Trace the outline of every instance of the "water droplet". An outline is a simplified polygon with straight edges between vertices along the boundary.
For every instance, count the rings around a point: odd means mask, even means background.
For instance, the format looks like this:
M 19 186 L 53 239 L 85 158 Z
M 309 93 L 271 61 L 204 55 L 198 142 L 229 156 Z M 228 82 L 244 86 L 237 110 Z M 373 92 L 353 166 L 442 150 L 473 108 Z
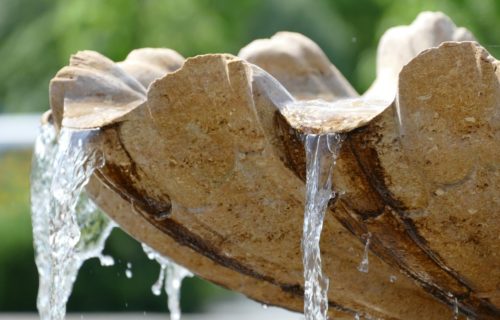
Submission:
M 160 254 L 151 248 L 144 244 L 143 245 L 143 249 L 149 259 L 157 261 L 161 266 L 160 275 L 156 283 L 153 285 L 152 290 L 155 295 L 160 295 L 162 287 L 165 289 L 168 297 L 168 306 L 170 313 L 170 320 L 179 320 L 181 315 L 180 304 L 180 293 L 182 281 L 185 277 L 192 276 L 192 273 L 183 267 L 176 264 L 166 257 Z
M 115 263 L 114 258 L 108 255 L 104 255 L 100 254 L 98 257 L 100 261 L 101 266 L 113 266 Z
M 268 309 L 268 305 L 266 304 L 262 304 L 262 308 L 264 309 Z
M 133 274 L 132 271 L 127 269 L 125 272 L 125 274 L 128 279 L 132 278 Z
M 395 283 L 397 279 L 397 276 L 393 275 L 392 274 L 389 278 L 389 280 L 391 283 Z
M 125 272 L 125 274 L 128 279 L 132 278 L 133 274 L 131 269 L 132 265 L 129 261 L 126 266 L 127 266 Z
M 164 283 L 165 271 L 165 266 L 162 265 L 160 271 L 159 277 L 158 279 L 153 285 L 151 289 L 153 294 L 157 296 L 159 296 L 161 293 L 161 289 Z
M 171 206 L 168 210 L 157 212 L 155 216 L 154 215 L 154 219 L 158 221 L 162 221 L 170 217 L 171 213 Z
M 361 272 L 366 273 L 368 273 L 369 269 L 369 258 L 368 254 L 369 252 L 369 248 L 371 237 L 371 233 L 369 233 L 365 235 L 366 240 L 365 242 L 365 246 L 363 256 L 363 258 L 357 269 Z

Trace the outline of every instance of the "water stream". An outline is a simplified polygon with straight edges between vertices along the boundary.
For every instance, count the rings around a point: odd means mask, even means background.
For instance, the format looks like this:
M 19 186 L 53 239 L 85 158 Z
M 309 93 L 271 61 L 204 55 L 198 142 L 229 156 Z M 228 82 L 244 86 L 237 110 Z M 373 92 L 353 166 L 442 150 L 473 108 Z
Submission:
M 65 317 L 66 305 L 79 269 L 85 260 L 95 257 L 99 258 L 102 265 L 113 265 L 113 258 L 101 255 L 104 244 L 114 225 L 82 191 L 87 183 L 94 169 L 103 165 L 103 157 L 99 152 L 89 147 L 88 143 L 95 131 L 74 131 L 63 128 L 57 136 L 52 125 L 43 125 L 41 129 L 35 145 L 31 182 L 32 221 L 35 252 L 35 259 L 39 274 L 39 287 L 37 305 L 41 320 L 61 320 Z
M 330 200 L 335 196 L 332 190 L 332 180 L 331 178 L 336 156 L 341 143 L 340 135 L 336 134 L 314 135 L 309 134 L 305 136 L 306 166 L 306 199 L 302 243 L 305 287 L 304 298 L 304 312 L 306 320 L 326 320 L 328 309 L 328 291 L 329 279 L 323 274 L 321 265 L 320 238 L 326 209 Z
M 64 320 L 66 312 L 66 306 L 79 270 L 83 263 L 90 258 L 98 258 L 103 266 L 110 266 L 114 264 L 113 258 L 102 254 L 105 242 L 115 225 L 87 196 L 84 189 L 95 169 L 104 165 L 103 157 L 99 150 L 90 143 L 96 131 L 81 131 L 62 129 L 58 135 L 52 125 L 42 125 L 36 142 L 32 167 L 31 188 L 32 221 L 35 252 L 35 259 L 39 274 L 39 287 L 37 305 L 41 320 Z M 180 320 L 180 289 L 183 278 L 193 275 L 188 271 L 143 244 L 144 250 L 149 258 L 157 261 L 161 267 L 160 277 L 152 288 L 154 294 L 159 295 L 163 286 L 168 296 L 168 304 L 171 320 Z M 126 278 L 132 278 L 131 264 L 127 263 Z
M 40 281 L 37 305 L 42 320 L 64 320 L 67 302 L 79 269 L 85 260 L 95 257 L 99 258 L 102 265 L 113 265 L 113 259 L 102 254 L 104 244 L 114 225 L 85 194 L 84 189 L 94 170 L 104 165 L 102 153 L 90 143 L 96 131 L 74 131 L 62 128 L 58 136 L 51 125 L 44 125 L 36 142 L 32 174 L 32 215 L 35 252 Z M 328 311 L 328 294 L 329 279 L 322 273 L 320 246 L 320 238 L 326 209 L 330 200 L 335 197 L 332 187 L 332 174 L 335 162 L 342 140 L 340 134 L 306 134 L 304 143 L 306 154 L 306 199 L 302 243 L 304 274 L 304 312 L 306 320 L 326 320 Z M 158 280 L 152 287 L 153 294 L 160 295 L 163 287 L 167 294 L 171 320 L 180 320 L 180 289 L 183 278 L 193 275 L 189 271 L 156 252 L 144 244 L 143 248 L 149 259 L 158 261 L 160 268 L 160 274 Z M 370 239 L 368 234 L 365 246 L 365 254 L 359 270 L 367 273 L 368 261 L 367 253 Z M 132 275 L 131 265 L 127 265 L 126 275 L 129 279 Z
M 369 269 L 369 249 L 371 237 L 371 233 L 369 233 L 364 236 L 366 238 L 365 242 L 365 246 L 362 260 L 357 269 L 359 269 L 357 270 L 364 273 L 368 273 Z
M 156 260 L 160 266 L 160 274 L 158 279 L 152 287 L 153 294 L 160 295 L 162 287 L 163 287 L 168 297 L 168 307 L 170 314 L 170 320 L 180 320 L 181 316 L 180 301 L 180 291 L 183 279 L 187 277 L 192 277 L 193 275 L 190 271 L 176 264 L 168 258 L 160 254 L 151 248 L 144 244 L 143 245 L 143 249 L 150 260 Z

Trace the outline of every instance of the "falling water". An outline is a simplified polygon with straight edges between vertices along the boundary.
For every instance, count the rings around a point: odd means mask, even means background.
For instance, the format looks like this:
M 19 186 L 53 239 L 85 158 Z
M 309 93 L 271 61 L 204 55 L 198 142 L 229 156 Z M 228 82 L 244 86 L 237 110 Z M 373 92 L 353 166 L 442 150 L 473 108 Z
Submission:
M 163 286 L 168 297 L 168 306 L 170 313 L 170 320 L 179 320 L 181 316 L 180 303 L 180 292 L 182 281 L 185 277 L 191 277 L 193 274 L 181 266 L 177 265 L 169 259 L 163 256 L 144 244 L 142 245 L 143 249 L 150 260 L 156 260 L 161 266 L 159 278 L 152 287 L 153 294 L 160 295 L 162 286 Z
M 322 229 L 325 212 L 329 202 L 333 197 L 331 176 L 336 156 L 341 142 L 340 135 L 336 134 L 327 134 L 323 135 L 306 135 L 305 140 L 306 161 L 307 165 L 306 186 L 306 200 L 304 220 L 302 244 L 303 258 L 305 286 L 304 298 L 304 312 L 306 320 L 326 320 L 328 309 L 328 296 L 327 296 L 329 280 L 322 272 L 321 264 L 320 245 L 320 237 Z
M 113 265 L 112 258 L 103 256 L 101 252 L 114 224 L 98 210 L 94 203 L 82 192 L 94 169 L 103 165 L 103 158 L 100 153 L 90 148 L 88 141 L 95 132 L 91 131 L 74 131 L 66 129 L 61 130 L 57 139 L 54 127 L 50 125 L 43 125 L 41 129 L 35 145 L 31 182 L 32 221 L 35 252 L 35 259 L 39 274 L 39 287 L 37 305 L 42 320 L 64 320 L 67 302 L 79 269 L 85 260 L 97 256 L 103 265 Z
M 453 318 L 454 320 L 458 320 L 459 318 L 459 311 L 458 304 L 458 300 L 455 296 L 454 300 L 453 313 Z
M 397 94 L 395 98 L 396 119 L 397 120 L 398 128 L 398 134 L 400 138 L 403 136 L 404 136 L 404 132 L 405 130 L 402 118 L 400 101 L 399 100 L 399 94 Z
M 365 247 L 364 249 L 363 258 L 357 269 L 361 272 L 366 273 L 368 273 L 369 269 L 369 259 L 368 255 L 369 251 L 369 247 L 371 238 L 371 233 L 369 233 L 365 236 L 366 238 Z
M 131 268 L 132 268 L 132 265 L 129 261 L 127 264 L 127 267 L 125 271 L 125 274 L 128 279 L 131 279 L 133 275 Z

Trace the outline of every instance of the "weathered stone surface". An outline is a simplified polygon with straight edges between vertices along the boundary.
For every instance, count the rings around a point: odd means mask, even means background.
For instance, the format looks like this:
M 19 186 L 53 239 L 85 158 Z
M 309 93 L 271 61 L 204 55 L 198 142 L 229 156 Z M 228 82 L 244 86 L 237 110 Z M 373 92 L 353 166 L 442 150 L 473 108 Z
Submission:
M 379 168 L 384 168 L 384 176 L 378 175 L 372 165 L 374 183 L 385 187 L 387 200 L 394 203 L 394 207 L 410 232 L 415 234 L 415 242 L 439 265 L 462 284 L 470 299 L 480 298 L 498 305 L 498 290 L 500 275 L 500 245 L 498 234 L 500 199 L 500 168 L 498 159 L 500 155 L 500 107 L 498 63 L 482 48 L 471 42 L 444 44 L 437 49 L 425 51 L 402 69 L 399 82 L 399 105 L 401 125 L 391 125 L 394 111 L 383 114 L 364 130 L 373 132 L 363 135 L 363 147 L 375 153 Z
M 146 90 L 138 81 L 109 59 L 96 52 L 88 51 L 83 51 L 71 57 L 69 66 L 62 68 L 51 81 L 50 88 L 50 103 L 56 126 L 61 126 L 79 128 L 98 128 L 112 123 L 145 101 Z
M 126 61 L 118 65 L 96 53 L 83 52 L 76 55 L 51 83 L 52 107 L 55 125 L 83 129 L 100 127 L 99 142 L 106 160 L 105 166 L 94 174 L 88 189 L 94 200 L 130 234 L 207 279 L 260 301 L 300 311 L 302 307 L 303 276 L 300 247 L 304 202 L 305 157 L 301 137 L 303 132 L 345 131 L 345 137 L 333 176 L 335 188 L 341 193 L 326 215 L 321 244 L 324 272 L 331 278 L 329 291 L 330 315 L 350 319 L 354 314 L 387 319 L 450 319 L 455 298 L 461 313 L 483 319 L 498 318 L 499 257 L 498 240 L 500 121 L 497 63 L 475 42 L 448 43 L 420 54 L 404 67 L 399 78 L 399 104 L 383 104 L 366 112 L 358 112 L 356 103 L 337 113 L 326 110 L 301 112 L 299 119 L 291 117 L 286 108 L 300 99 L 321 98 L 332 101 L 346 97 L 355 97 L 355 93 L 314 43 L 302 36 L 285 33 L 270 39 L 252 44 L 240 53 L 274 75 L 278 81 L 260 68 L 232 55 L 207 55 L 189 59 L 175 72 L 181 58 L 167 52 L 161 57 L 169 57 L 162 70 L 168 74 L 153 82 L 161 72 L 142 75 L 141 68 L 127 67 Z M 370 269 L 367 274 L 358 272 L 367 233 L 371 234 Z M 143 58 L 156 56 L 147 50 Z
M 329 101 L 341 98 L 354 97 L 358 95 L 344 77 L 330 61 L 316 43 L 301 34 L 290 32 L 279 32 L 269 39 L 263 39 L 255 40 L 240 51 L 238 56 L 264 69 L 280 82 L 295 98 L 300 100 L 321 99 Z
M 131 51 L 125 60 L 116 64 L 126 72 L 135 78 L 146 88 L 156 79 L 163 77 L 167 73 L 173 72 L 181 67 L 181 66 L 185 59 L 180 54 L 173 50 L 164 48 L 144 48 Z
M 116 63 L 96 52 L 88 51 L 83 51 L 71 57 L 69 66 L 63 67 L 51 81 L 50 89 L 51 107 L 56 125 L 61 124 L 66 127 L 81 128 L 98 128 L 112 123 L 144 102 L 146 98 L 146 90 L 150 82 L 168 73 L 177 70 L 182 64 L 184 58 L 171 49 L 159 49 L 145 48 L 132 51 L 123 62 Z
M 242 292 L 260 301 L 300 310 L 303 278 L 300 246 L 304 201 L 304 184 L 296 173 L 286 167 L 286 155 L 280 143 L 281 138 L 274 123 L 278 108 L 268 99 L 262 85 L 251 82 L 252 66 L 232 56 L 209 55 L 188 60 L 181 70 L 156 82 L 150 87 L 147 102 L 125 115 L 117 122 L 101 128 L 101 141 L 106 160 L 106 166 L 98 172 L 89 189 L 98 203 L 129 232 L 207 279 Z M 332 276 L 331 295 L 331 313 L 339 316 L 365 312 L 374 316 L 400 318 L 417 316 L 423 304 L 429 309 L 428 317 L 447 311 L 440 305 L 403 275 L 394 283 L 390 282 L 390 275 L 398 275 L 398 270 L 387 265 L 374 256 L 370 257 L 372 271 L 366 275 L 359 273 L 356 268 L 362 258 L 363 244 L 349 232 L 330 214 L 325 223 L 325 232 L 322 239 L 325 271 Z M 398 311 L 400 305 L 405 299 L 410 310 Z M 149 225 L 163 232 L 151 232 L 142 225 Z

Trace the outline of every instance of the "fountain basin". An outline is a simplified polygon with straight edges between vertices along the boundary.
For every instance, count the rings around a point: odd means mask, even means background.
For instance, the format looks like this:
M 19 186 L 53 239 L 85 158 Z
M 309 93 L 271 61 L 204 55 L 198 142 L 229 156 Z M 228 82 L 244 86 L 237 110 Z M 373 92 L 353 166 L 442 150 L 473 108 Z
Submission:
M 395 319 L 442 319 L 445 314 L 453 315 L 455 307 L 463 315 L 493 320 L 499 313 L 498 280 L 500 276 L 497 233 L 500 181 L 498 161 L 500 148 L 497 61 L 475 42 L 470 42 L 470 34 L 458 28 L 442 14 L 423 14 L 404 32 L 389 32 L 379 50 L 385 55 L 404 56 L 399 60 L 381 59 L 379 78 L 369 92 L 360 98 L 312 40 L 296 34 L 280 33 L 271 39 L 249 45 L 236 57 L 229 55 L 203 55 L 178 62 L 181 58 L 170 50 L 140 50 L 118 65 L 95 52 L 80 52 L 72 58 L 69 66 L 61 70 L 51 82 L 51 115 L 46 119 L 56 127 L 100 131 L 90 143 L 104 154 L 104 166 L 95 170 L 86 188 L 95 203 L 131 235 L 204 278 L 262 302 L 295 310 L 303 310 L 303 270 L 300 245 L 305 201 L 305 155 L 302 136 L 309 133 L 342 132 L 344 139 L 331 177 L 337 195 L 329 204 L 321 237 L 322 265 L 331 282 L 328 294 L 329 316 L 343 318 L 356 316 Z M 353 99 L 359 102 L 338 113 L 319 110 L 287 113 L 288 107 L 310 99 L 321 99 L 326 106 Z M 369 273 L 357 271 L 368 247 Z M 143 78 L 144 68 L 128 67 L 146 64 L 157 77 Z M 411 52 L 421 46 L 434 47 L 426 51 Z

